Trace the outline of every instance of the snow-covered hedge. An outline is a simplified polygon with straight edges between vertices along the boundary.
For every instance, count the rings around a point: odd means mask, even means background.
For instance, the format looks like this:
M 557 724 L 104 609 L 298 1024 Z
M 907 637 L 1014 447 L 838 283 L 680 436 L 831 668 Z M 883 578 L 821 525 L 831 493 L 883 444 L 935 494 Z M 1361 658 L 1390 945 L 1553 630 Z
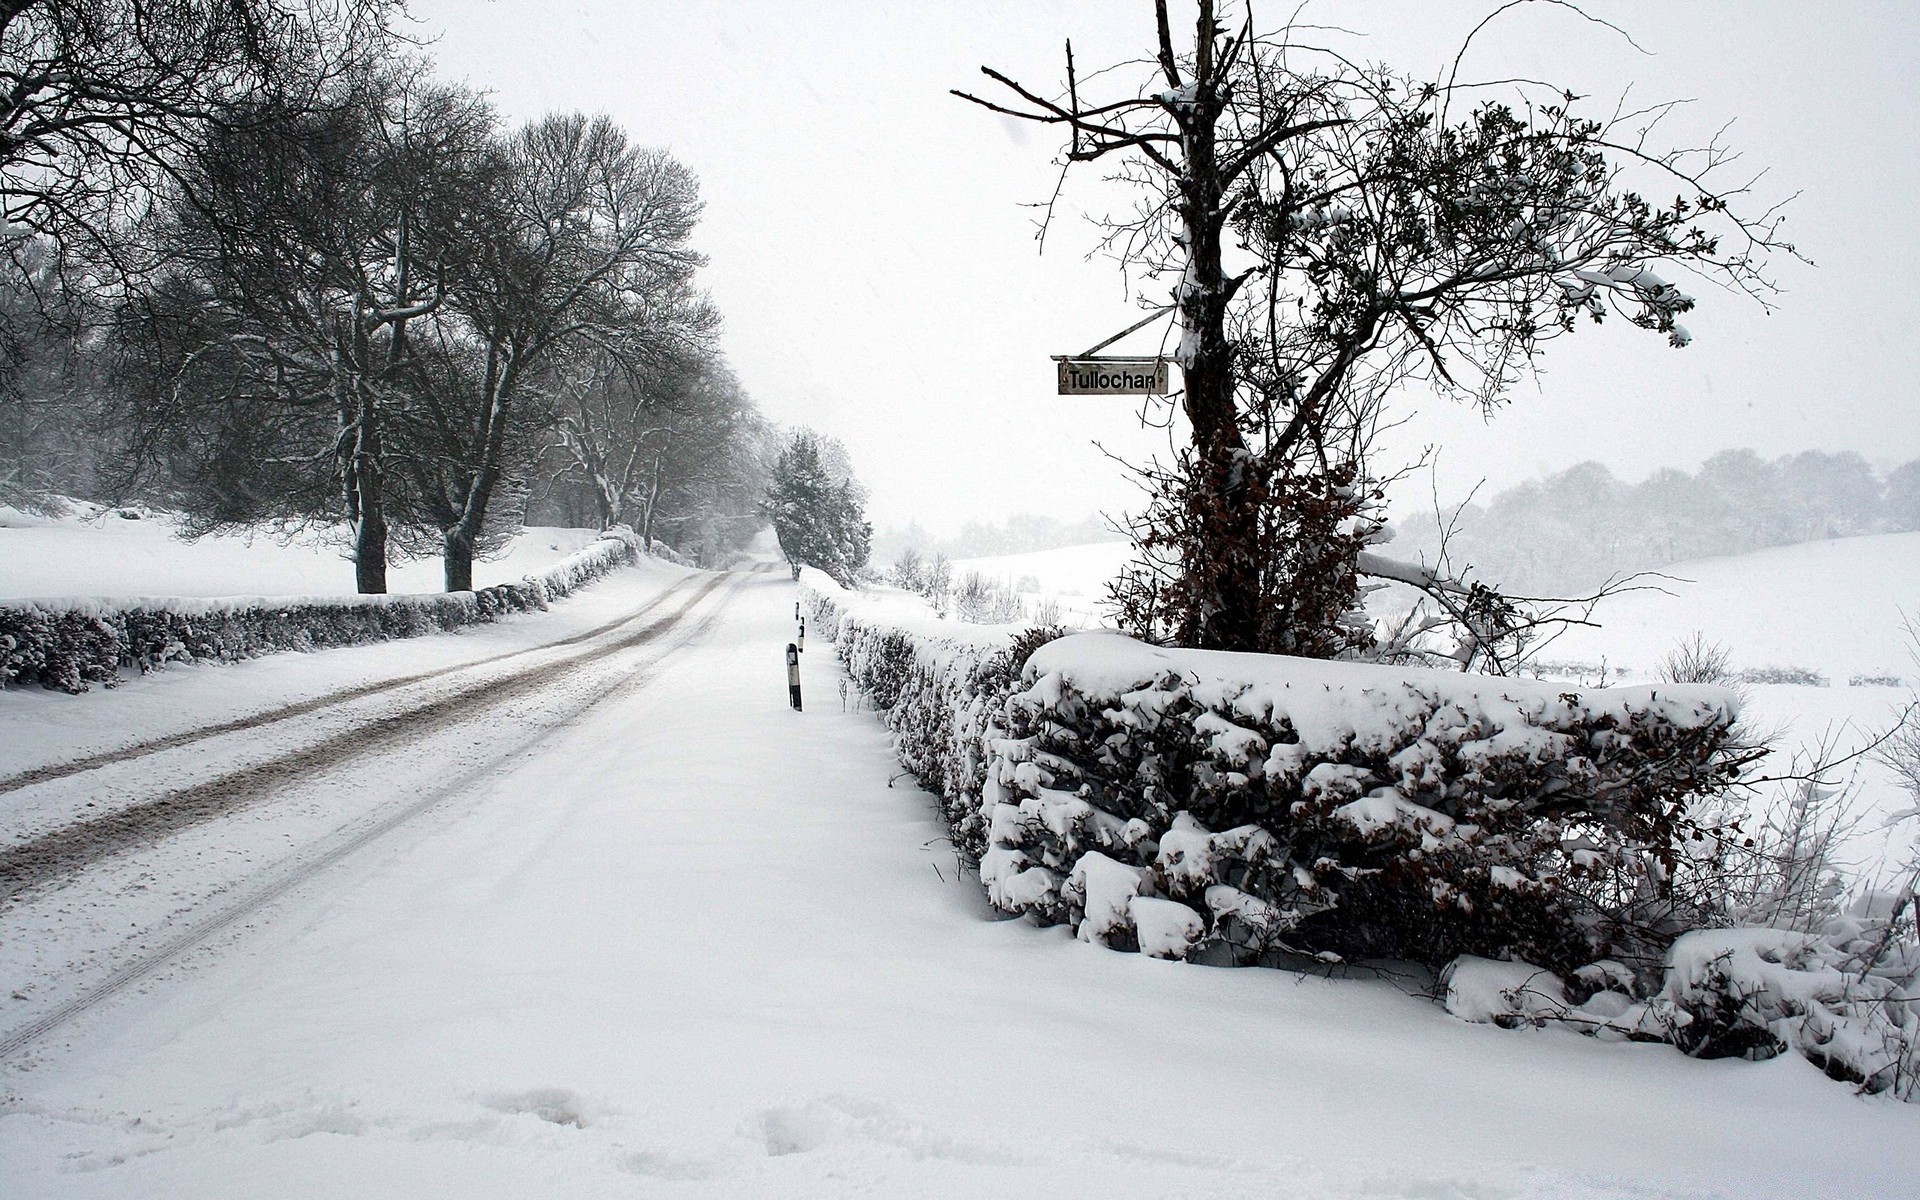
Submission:
M 1675 821 L 1688 798 L 1721 789 L 1733 768 L 1723 755 L 1737 710 L 1732 696 L 1714 688 L 1675 686 L 1568 691 L 1551 684 L 1420 669 L 1155 648 L 1114 633 L 1067 637 L 1037 650 L 1001 709 L 1002 735 L 991 743 L 981 807 L 989 829 L 981 873 L 997 906 L 1075 923 L 1081 937 L 1177 958 L 1208 950 L 1213 958 L 1255 962 L 1276 952 L 1331 958 L 1401 958 L 1440 964 L 1462 954 L 1520 958 L 1569 970 L 1617 952 L 1606 912 L 1594 903 L 1594 881 L 1655 870 L 1681 833 Z
M 545 609 L 549 603 L 637 559 L 638 539 L 616 530 L 538 576 L 464 593 L 319 597 L 154 598 L 21 600 L 0 602 L 0 684 L 35 684 L 75 694 L 98 682 L 112 686 L 123 667 L 148 672 L 176 660 L 238 660 L 282 650 L 306 650 L 417 636 L 492 621 L 504 614 Z
M 975 860 L 995 906 L 1074 926 L 1083 938 L 1169 956 L 1252 962 L 1283 954 L 1444 962 L 1460 954 L 1521 958 L 1567 971 L 1619 951 L 1598 895 L 1635 872 L 1655 874 L 1680 837 L 1686 800 L 1724 787 L 1734 767 L 1724 754 L 1736 712 L 1734 697 L 1718 688 L 1670 686 L 1569 691 L 1555 684 L 1426 670 L 1156 648 L 1116 634 L 1076 634 L 1038 646 L 1015 643 L 1015 632 L 848 611 L 848 595 L 821 582 L 812 588 L 818 629 L 834 638 L 853 678 L 886 713 L 904 765 L 942 795 L 957 845 Z
M 902 764 L 939 797 L 962 851 L 976 859 L 983 831 L 977 801 L 986 775 L 983 748 L 997 710 L 996 697 L 1004 696 L 1018 673 L 1021 631 L 1013 627 L 965 625 L 858 602 L 858 598 L 820 572 L 803 571 L 803 591 L 815 636 L 833 643 L 851 678 L 883 714 Z
M 902 763 L 940 797 L 956 846 L 973 861 L 996 908 L 1074 927 L 1081 939 L 1165 958 L 1231 963 L 1396 957 L 1440 965 L 1447 1008 L 1462 1018 L 1513 1026 L 1556 1022 L 1595 1035 L 1671 1042 L 1693 1055 L 1762 1057 L 1792 1046 L 1840 1080 L 1913 1099 L 1920 1060 L 1920 949 L 1879 922 L 1847 917 L 1815 935 L 1768 929 L 1668 929 L 1660 940 L 1616 916 L 1670 873 L 1692 835 L 1689 801 L 1723 789 L 1744 760 L 1733 735 L 1737 699 L 1720 688 L 1678 685 L 1598 689 L 1427 670 L 1156 648 L 1119 635 L 972 627 L 926 618 L 809 576 L 805 590 L 817 634 L 833 641 L 852 678 L 884 713 Z
M 1647 995 L 1619 962 L 1594 962 L 1567 978 L 1523 962 L 1463 957 L 1451 964 L 1442 980 L 1446 1008 L 1460 1018 L 1510 1027 L 1560 1025 L 1598 1036 L 1671 1042 L 1693 1057 L 1766 1059 L 1792 1048 L 1834 1078 L 1867 1092 L 1920 1101 L 1920 948 L 1911 937 L 1889 936 L 1886 922 L 1851 916 L 1836 919 L 1817 932 L 1757 927 L 1703 929 L 1685 933 L 1667 951 L 1663 984 Z

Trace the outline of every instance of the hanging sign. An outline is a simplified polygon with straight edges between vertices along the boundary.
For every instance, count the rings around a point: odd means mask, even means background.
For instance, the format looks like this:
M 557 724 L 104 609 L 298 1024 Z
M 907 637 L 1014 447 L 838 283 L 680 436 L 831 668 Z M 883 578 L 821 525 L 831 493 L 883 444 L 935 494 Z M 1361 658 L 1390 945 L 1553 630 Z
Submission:
M 1164 358 L 1057 358 L 1058 395 L 1103 395 L 1164 394 L 1169 393 L 1168 360 Z

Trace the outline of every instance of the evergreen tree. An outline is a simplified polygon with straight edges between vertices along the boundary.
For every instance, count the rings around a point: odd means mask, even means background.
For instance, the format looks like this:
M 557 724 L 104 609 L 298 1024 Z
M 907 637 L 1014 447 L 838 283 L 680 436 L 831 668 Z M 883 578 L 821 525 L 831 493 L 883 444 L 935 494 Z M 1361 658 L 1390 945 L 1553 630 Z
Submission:
M 776 460 L 764 507 L 796 580 L 803 565 L 822 570 L 844 585 L 852 586 L 858 572 L 867 564 L 871 543 L 871 525 L 864 520 L 864 493 L 850 475 L 836 480 L 823 461 L 822 439 L 806 429 L 795 432 Z

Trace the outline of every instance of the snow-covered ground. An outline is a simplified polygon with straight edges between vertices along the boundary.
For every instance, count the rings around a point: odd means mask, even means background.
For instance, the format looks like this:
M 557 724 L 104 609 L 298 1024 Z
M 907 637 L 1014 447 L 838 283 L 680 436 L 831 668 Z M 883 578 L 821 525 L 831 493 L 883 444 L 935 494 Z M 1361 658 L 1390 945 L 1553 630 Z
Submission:
M 953 565 L 957 576 L 970 570 L 1028 593 L 1027 599 L 1053 598 L 1073 623 L 1091 628 L 1101 626 L 1106 612 L 1105 596 L 1108 582 L 1116 577 L 1133 555 L 1130 542 L 1108 542 L 1066 547 L 1054 550 L 958 560 Z M 1037 589 L 1022 586 L 1028 583 L 1038 584 Z
M 1644 586 L 1611 599 L 1594 616 L 1600 627 L 1568 630 L 1542 657 L 1608 664 L 1610 672 L 1652 679 L 1662 657 L 1695 630 L 1730 648 L 1734 668 L 1803 667 L 1825 675 L 1840 688 L 1857 675 L 1920 678 L 1904 626 L 1905 617 L 1920 616 L 1920 533 L 1899 533 L 1816 542 L 1670 565 L 1643 580 Z M 1127 543 L 1099 543 L 1031 553 L 954 561 L 955 572 L 977 571 L 995 580 L 1038 582 L 1040 593 L 1096 614 L 1106 586 L 1131 558 Z
M 730 577 L 692 606 L 681 634 L 604 657 L 573 693 L 538 690 L 436 732 L 430 756 L 409 741 L 306 783 L 339 804 L 376 804 L 382 787 L 433 800 L 411 819 L 328 861 L 0 1066 L 0 1192 L 11 1196 L 881 1196 L 1560 1197 L 1900 1195 L 1920 1176 L 1920 1108 L 1855 1097 L 1794 1055 L 1761 1064 L 1691 1061 L 1665 1048 L 1463 1024 L 1391 982 L 1200 968 L 1114 953 L 984 911 L 977 884 L 961 878 L 930 798 L 902 781 L 872 713 L 842 710 L 830 653 L 805 655 L 806 712 L 786 709 L 780 650 L 791 637 L 794 588 L 781 572 Z M 655 567 L 614 576 L 547 614 L 418 642 L 182 669 L 79 697 L 0 695 L 0 741 L 14 770 L 136 734 L 148 737 L 341 687 L 530 648 L 522 664 L 598 645 L 594 629 L 657 598 L 686 573 Z M 0 947 L 92 928 L 202 869 L 215 844 L 176 839 L 148 849 L 141 879 L 90 870 L 25 905 L 51 921 L 23 929 L 18 902 L 0 909 Z M 286 812 L 270 797 L 213 825 L 271 878 L 276 836 L 293 856 L 317 828 L 312 788 Z M 80 786 L 77 777 L 0 794 L 0 820 Z M 187 922 L 246 891 L 188 899 Z M 227 755 L 313 735 L 302 726 Z M 698 580 L 681 582 L 659 613 L 691 597 Z M 554 694 L 579 711 L 554 724 Z
M 0 505 L 0 599 L 73 596 L 289 596 L 353 594 L 355 572 L 342 542 L 319 531 L 283 540 L 266 534 L 207 536 L 191 542 L 179 540 L 167 514 L 82 504 L 60 518 L 47 518 Z M 591 543 L 598 535 L 590 530 L 528 527 L 495 559 L 474 563 L 474 584 L 484 587 L 537 574 Z M 388 585 L 393 592 L 433 592 L 443 589 L 442 565 L 438 557 L 391 564 Z
M 1914 663 L 1903 623 L 1908 616 L 1920 617 L 1920 533 L 1912 532 L 1827 540 L 1671 565 L 1646 581 L 1650 587 L 1613 598 L 1596 615 L 1602 628 L 1570 630 L 1545 656 L 1597 661 L 1602 657 L 1636 675 L 1651 675 L 1663 655 L 1694 630 L 1729 648 L 1734 668 L 1803 667 L 1827 676 L 1835 687 L 1844 688 L 1855 675 L 1896 676 L 1920 682 L 1920 664 Z

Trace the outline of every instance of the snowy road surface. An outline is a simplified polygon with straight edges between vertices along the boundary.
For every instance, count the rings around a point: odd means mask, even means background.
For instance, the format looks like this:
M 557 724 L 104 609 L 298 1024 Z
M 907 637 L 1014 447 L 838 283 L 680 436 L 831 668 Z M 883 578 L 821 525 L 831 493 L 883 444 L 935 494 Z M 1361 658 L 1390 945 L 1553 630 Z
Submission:
M 993 921 L 955 863 L 929 800 L 901 778 L 871 713 L 842 711 L 836 665 L 820 646 L 805 659 L 808 711 L 787 710 L 780 652 L 791 633 L 793 590 L 783 573 L 703 577 L 658 567 L 620 574 L 549 613 L 452 637 L 174 672 L 82 697 L 0 694 L 0 1012 L 0 1191 L 10 1197 L 1046 1196 L 1391 1197 L 1899 1196 L 1920 1194 L 1920 1107 L 1857 1099 L 1794 1055 L 1763 1064 L 1692 1062 L 1667 1049 L 1465 1025 L 1389 983 L 1189 967 L 1105 951 L 1023 923 Z M 66 774 L 44 768 L 89 754 L 98 765 Z

